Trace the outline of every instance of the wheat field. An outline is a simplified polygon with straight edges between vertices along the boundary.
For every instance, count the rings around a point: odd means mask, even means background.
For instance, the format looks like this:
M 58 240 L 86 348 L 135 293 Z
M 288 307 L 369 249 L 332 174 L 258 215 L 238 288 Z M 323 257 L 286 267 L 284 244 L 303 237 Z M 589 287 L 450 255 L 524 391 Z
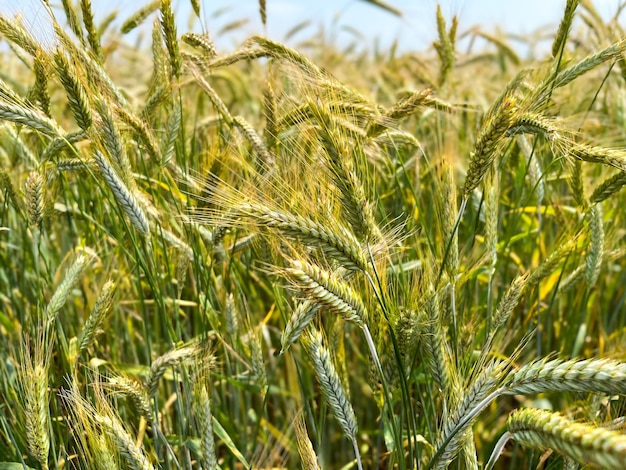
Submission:
M 97 22 L 90 0 L 62 0 L 58 6 L 41 0 L 53 31 L 47 40 L 36 39 L 20 17 L 0 17 L 0 470 L 35 469 L 533 469 L 626 468 L 626 191 L 626 38 L 618 17 L 603 19 L 590 0 L 567 0 L 559 26 L 548 33 L 546 51 L 521 58 L 513 42 L 536 40 L 458 28 L 458 18 L 436 10 L 437 39 L 427 50 L 416 52 L 338 44 L 323 36 L 311 36 L 290 47 L 267 36 L 250 36 L 233 52 L 219 51 L 211 39 L 222 31 L 181 31 L 171 0 L 151 1 L 126 18 L 114 12 Z M 190 1 L 197 23 L 210 2 Z M 369 1 L 388 14 L 402 15 L 390 2 Z M 259 16 L 266 23 L 266 2 L 260 0 Z M 135 40 L 137 27 L 147 33 L 144 41 Z M 469 38 L 482 46 L 458 47 Z

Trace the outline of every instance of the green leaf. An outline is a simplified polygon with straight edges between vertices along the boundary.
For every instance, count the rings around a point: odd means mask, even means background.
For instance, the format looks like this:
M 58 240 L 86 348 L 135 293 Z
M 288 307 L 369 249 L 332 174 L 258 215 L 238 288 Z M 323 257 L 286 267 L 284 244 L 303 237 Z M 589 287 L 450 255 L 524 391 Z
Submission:
M 219 438 L 228 448 L 231 452 L 243 465 L 247 469 L 251 469 L 250 465 L 245 458 L 237 448 L 233 441 L 230 437 L 226 431 L 215 417 L 213 417 L 213 428 L 214 432 Z

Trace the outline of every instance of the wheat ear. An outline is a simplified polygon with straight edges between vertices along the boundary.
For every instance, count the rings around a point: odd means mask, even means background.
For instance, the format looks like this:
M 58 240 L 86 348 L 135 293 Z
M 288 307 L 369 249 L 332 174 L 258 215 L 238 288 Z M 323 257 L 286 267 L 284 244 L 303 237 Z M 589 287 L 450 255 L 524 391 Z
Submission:
M 115 444 L 117 449 L 126 461 L 129 467 L 133 470 L 150 470 L 154 469 L 141 447 L 137 445 L 132 437 L 124 427 L 117 417 L 113 416 L 105 416 L 98 414 L 94 414 L 93 418 L 101 427 L 108 438 Z
M 181 38 L 184 42 L 200 51 L 204 59 L 210 59 L 214 58 L 217 54 L 214 43 L 210 38 L 208 34 L 186 33 L 181 36 Z
M 89 265 L 90 257 L 85 253 L 81 253 L 76 258 L 71 266 L 66 272 L 64 277 L 52 296 L 46 308 L 45 313 L 46 324 L 49 325 L 55 320 L 59 312 L 66 302 L 69 297 L 71 292 L 85 268 Z
M 203 470 L 214 470 L 218 468 L 217 459 L 215 451 L 215 445 L 213 427 L 213 418 L 211 410 L 211 402 L 206 385 L 197 383 L 194 388 L 194 401 L 196 409 L 196 418 L 200 440 L 201 460 Z
M 8 174 L 0 167 L 0 189 L 4 194 L 3 194 L 6 198 L 13 206 L 15 210 L 20 210 L 24 208 L 24 202 L 18 195 Z
M 135 197 L 106 159 L 97 149 L 94 153 L 94 159 L 98 166 L 107 184 L 113 193 L 113 195 L 129 218 L 131 222 L 139 232 L 147 238 L 149 238 L 150 232 L 149 224 L 146 215 Z
M 596 203 L 601 202 L 620 190 L 626 183 L 626 171 L 620 171 L 606 179 L 595 188 L 589 199 L 591 203 Z
M 31 356 L 29 341 L 22 345 L 21 364 L 19 372 L 19 382 L 23 399 L 23 409 L 25 416 L 25 423 L 27 442 L 29 451 L 39 462 L 44 470 L 48 470 L 48 458 L 50 446 L 49 427 L 50 414 L 48 402 L 49 398 L 48 383 L 49 357 L 46 350 L 50 350 L 50 346 L 47 342 L 47 336 L 44 328 L 39 334 L 33 347 L 34 351 Z
M 173 76 L 178 77 L 180 76 L 182 64 L 178 42 L 175 19 L 172 11 L 171 0 L 161 0 L 160 8 L 161 16 L 160 20 L 166 47 L 168 51 L 170 60 L 170 64 Z
M 536 394 L 540 393 L 569 391 L 580 392 L 591 392 L 626 395 L 626 364 L 606 359 L 572 360 L 566 361 L 558 359 L 548 360 L 543 359 L 529 364 L 509 374 L 507 379 L 506 394 Z
M 569 32 L 570 31 L 576 9 L 579 3 L 579 0 L 567 0 L 564 13 L 560 23 L 551 49 L 553 58 L 557 58 L 564 48 L 566 43 Z
M 365 254 L 355 237 L 348 229 L 337 224 L 331 229 L 306 217 L 292 214 L 282 210 L 274 210 L 262 204 L 256 203 L 243 203 L 234 208 L 236 212 L 251 219 L 252 223 L 269 228 L 277 229 L 284 235 L 309 245 L 320 246 L 329 259 L 338 260 L 346 269 L 366 271 L 367 267 L 367 262 Z
M 25 183 L 25 190 L 26 210 L 29 224 L 40 229 L 44 213 L 44 200 L 45 196 L 44 191 L 44 179 L 38 171 L 34 171 L 29 174 Z
M 365 325 L 367 321 L 367 311 L 359 295 L 344 281 L 324 270 L 310 263 L 293 260 L 291 263 L 292 267 L 287 269 L 288 275 L 296 281 L 296 285 L 305 292 L 308 297 L 334 313 L 340 315 L 347 321 L 352 322 L 359 326 Z
M 149 397 L 154 397 L 157 393 L 159 382 L 167 370 L 167 369 L 178 365 L 187 361 L 189 361 L 198 356 L 199 350 L 198 346 L 188 346 L 174 349 L 160 356 L 153 361 L 148 372 L 145 382 Z
M 432 293 L 426 301 L 425 308 L 426 325 L 424 334 L 422 340 L 424 346 L 425 358 L 431 374 L 442 396 L 445 397 L 450 391 L 450 374 L 451 374 L 446 340 L 443 328 L 443 322 L 440 315 L 440 310 L 439 299 L 437 293 Z
M 302 333 L 313 319 L 319 308 L 317 304 L 311 301 L 304 301 L 299 303 L 293 311 L 281 335 L 281 348 L 279 355 L 285 353 L 293 343 L 297 341 Z
M 6 120 L 27 126 L 49 137 L 55 138 L 63 135 L 63 132 L 57 123 L 38 110 L 29 108 L 18 103 L 9 103 L 4 101 L 0 101 L 0 119 Z
M 83 22 L 87 33 L 87 41 L 94 55 L 100 63 L 104 63 L 104 54 L 101 46 L 99 34 L 94 22 L 93 10 L 90 0 L 80 0 L 80 4 Z
M 597 282 L 602 264 L 604 251 L 604 232 L 601 205 L 594 205 L 590 210 L 588 215 L 590 239 L 589 248 L 585 261 L 585 279 L 589 288 L 593 287 Z
M 448 467 L 463 445 L 465 440 L 465 432 L 473 423 L 481 411 L 494 399 L 500 394 L 499 384 L 501 380 L 502 370 L 502 363 L 494 362 L 485 367 L 483 371 L 468 388 L 462 399 L 445 421 L 443 428 L 435 446 L 436 451 L 428 465 L 428 469 L 443 469 Z
M 571 458 L 584 465 L 589 464 L 606 469 L 622 469 L 626 467 L 626 435 L 618 432 L 584 423 L 571 421 L 557 413 L 553 413 L 545 410 L 527 409 L 521 409 L 513 412 L 507 422 L 508 431 L 512 439 L 524 446 L 546 450 L 552 449 L 567 457 Z
M 110 389 L 115 393 L 125 395 L 131 399 L 133 404 L 142 417 L 149 423 L 152 422 L 153 416 L 149 397 L 146 389 L 142 383 L 125 375 L 117 375 L 109 378 L 106 387 Z
M 315 374 L 320 384 L 321 388 L 335 418 L 339 424 L 344 434 L 353 444 L 359 468 L 361 469 L 360 457 L 358 447 L 356 440 L 357 428 L 356 417 L 352 406 L 348 399 L 342 386 L 330 354 L 323 343 L 322 333 L 310 328 L 306 337 L 305 344 L 313 363 Z
M 40 109 L 46 116 L 50 117 L 50 96 L 48 90 L 47 56 L 40 50 L 39 50 L 33 61 L 33 69 L 35 76 L 35 82 L 33 88 L 32 95 L 39 104 Z
M 98 297 L 91 313 L 80 332 L 77 341 L 79 354 L 86 350 L 93 342 L 96 336 L 100 333 L 102 325 L 110 312 L 113 304 L 113 296 L 116 285 L 113 281 L 108 280 L 103 286 Z
M 486 173 L 491 167 L 498 154 L 498 147 L 511 125 L 514 121 L 516 100 L 512 96 L 508 96 L 503 98 L 501 102 L 496 102 L 488 112 L 475 144 L 474 149 L 470 157 L 470 161 L 463 190 L 463 199 L 466 199 L 469 195 L 479 184 Z
M 303 413 L 299 412 L 294 420 L 293 425 L 301 463 L 303 470 L 321 470 L 318 461 L 317 456 L 314 449 L 308 434 Z
M 138 10 L 133 14 L 123 23 L 121 27 L 121 31 L 123 34 L 127 34 L 138 26 L 150 15 L 159 9 L 160 4 L 160 0 L 154 0 L 144 6 Z

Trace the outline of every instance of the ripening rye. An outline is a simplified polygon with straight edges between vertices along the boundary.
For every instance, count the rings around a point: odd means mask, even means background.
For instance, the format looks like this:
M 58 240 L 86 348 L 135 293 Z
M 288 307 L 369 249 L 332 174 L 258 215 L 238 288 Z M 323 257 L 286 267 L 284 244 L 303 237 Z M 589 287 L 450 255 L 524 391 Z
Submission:
M 0 6 L 0 429 L 0 468 L 67 469 L 367 468 L 400 469 L 626 468 L 623 400 L 626 395 L 626 362 L 623 354 L 626 203 L 626 43 L 617 13 L 606 15 L 593 0 L 563 2 L 561 21 L 525 38 L 466 23 L 468 13 L 432 4 L 433 43 L 422 51 L 376 41 L 364 14 L 352 27 L 349 8 L 325 34 L 316 34 L 312 23 L 288 24 L 284 37 L 278 34 L 276 2 L 259 1 L 255 11 L 238 8 L 216 11 L 211 1 L 146 0 L 129 12 L 108 10 L 106 2 L 61 0 L 12 17 Z M 401 2 L 377 0 L 360 3 L 381 21 L 412 22 L 413 12 L 396 8 Z

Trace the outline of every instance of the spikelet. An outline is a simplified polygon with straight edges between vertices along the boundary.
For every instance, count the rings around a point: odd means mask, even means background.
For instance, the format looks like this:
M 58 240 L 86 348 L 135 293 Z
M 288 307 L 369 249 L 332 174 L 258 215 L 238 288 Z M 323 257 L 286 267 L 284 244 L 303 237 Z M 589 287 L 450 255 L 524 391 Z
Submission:
M 622 470 L 626 465 L 626 435 L 618 432 L 584 423 L 574 422 L 558 414 L 544 410 L 526 409 L 521 409 L 513 412 L 507 422 L 508 431 L 512 439 L 524 446 L 545 450 L 552 449 L 584 465 L 593 465 L 605 469 Z
M 32 36 L 24 27 L 20 22 L 11 20 L 0 14 L 0 32 L 5 38 L 7 40 L 13 44 L 24 49 L 27 53 L 33 57 L 35 57 L 40 47 Z
M 212 103 L 220 115 L 228 124 L 232 124 L 234 120 L 228 109 L 224 103 L 219 96 L 206 80 L 195 70 L 191 70 L 195 80 L 201 89 L 205 92 Z
M 350 399 L 350 382 L 349 384 L 350 375 L 348 372 L 348 361 L 346 356 L 345 341 L 345 321 L 342 319 L 337 317 L 332 320 L 332 326 L 330 329 L 328 341 L 330 351 L 332 351 L 333 359 L 336 366 L 338 375 L 347 397 Z
M 261 19 L 263 26 L 266 26 L 267 19 L 266 4 L 266 0 L 259 0 L 259 11 L 261 18 Z
M 82 129 L 56 138 L 47 146 L 41 155 L 41 161 L 44 162 L 51 160 L 58 156 L 62 151 L 73 148 L 72 144 L 82 141 L 87 140 L 87 134 Z
M 581 162 L 577 160 L 574 163 L 571 176 L 569 182 L 574 200 L 578 207 L 579 207 L 583 210 L 587 210 L 587 202 L 585 196 L 584 187 L 582 177 L 582 166 Z
M 451 282 L 454 283 L 458 274 L 459 264 L 458 239 L 458 232 L 454 230 L 458 216 L 457 211 L 456 184 L 454 178 L 453 167 L 448 163 L 444 163 L 442 170 L 441 195 L 441 231 L 442 239 L 447 241 L 442 248 L 446 251 L 441 255 L 446 257 L 442 260 L 446 272 Z
M 116 285 L 113 281 L 108 280 L 102 287 L 92 311 L 80 332 L 77 339 L 78 348 L 76 353 L 80 354 L 91 346 L 95 338 L 100 332 L 103 325 L 113 306 L 113 296 Z
M 160 0 L 154 0 L 144 6 L 138 10 L 132 15 L 123 23 L 121 27 L 121 31 L 123 34 L 127 34 L 138 26 L 151 14 L 158 10 L 160 6 L 161 2 Z
M 528 284 L 529 276 L 528 274 L 523 274 L 515 278 L 502 296 L 498 304 L 492 320 L 492 330 L 491 334 L 495 335 L 501 328 L 505 326 L 509 319 L 511 314 L 520 301 L 522 295 L 525 289 Z
M 200 17 L 201 5 L 201 4 L 200 0 L 190 0 L 190 2 L 192 6 L 192 8 L 196 16 Z
M 359 295 L 344 281 L 333 275 L 310 263 L 292 260 L 291 267 L 287 269 L 288 275 L 295 280 L 298 287 L 303 290 L 307 297 L 348 321 L 360 326 L 366 325 L 367 319 L 367 311 Z
M 45 197 L 44 190 L 44 179 L 38 171 L 32 171 L 29 175 L 25 183 L 25 195 L 27 216 L 29 224 L 33 227 L 41 228 L 42 221 L 44 213 L 44 201 Z
M 143 144 L 146 150 L 152 159 L 157 162 L 160 162 L 161 153 L 153 134 L 150 130 L 146 123 L 124 107 L 116 107 L 116 113 L 120 119 L 120 120 L 132 128 Z
M 200 446 L 201 454 L 200 458 L 203 470 L 214 470 L 218 468 L 215 447 L 213 428 L 213 418 L 211 410 L 211 402 L 206 385 L 199 382 L 195 384 L 193 397 L 196 412 L 195 415 L 200 441 Z
M 293 422 L 293 426 L 296 437 L 296 441 L 301 462 L 302 470 L 320 470 L 320 468 L 316 454 L 308 434 L 303 413 L 299 412 Z
M 49 399 L 48 382 L 49 358 L 48 352 L 52 349 L 48 343 L 47 336 L 43 331 L 39 331 L 31 354 L 29 342 L 23 343 L 21 351 L 21 362 L 18 375 L 19 379 L 20 396 L 23 400 L 22 404 L 25 418 L 26 435 L 29 453 L 37 459 L 43 469 L 48 469 L 48 456 L 50 447 L 49 426 L 50 415 L 48 403 Z
M 94 391 L 95 407 L 87 403 L 82 405 L 85 409 L 85 415 L 93 422 L 98 425 L 100 433 L 104 435 L 111 446 L 124 460 L 129 468 L 133 470 L 153 470 L 154 468 L 144 450 L 140 439 L 134 438 L 124 425 L 119 416 L 107 399 L 104 393 L 102 382 L 95 382 L 92 386 Z
M 507 137 L 522 134 L 532 134 L 541 136 L 551 143 L 557 143 L 561 137 L 562 132 L 556 123 L 554 119 L 539 114 L 527 113 L 523 113 L 515 118 L 510 127 L 506 133 Z
M 189 45 L 200 51 L 203 59 L 213 59 L 217 54 L 214 43 L 210 38 L 208 34 L 186 33 L 181 36 L 181 38 L 184 42 Z
M 530 273 L 528 280 L 528 284 L 532 285 L 540 281 L 550 275 L 557 268 L 559 263 L 569 255 L 576 247 L 580 237 L 580 233 L 572 237 L 563 243 L 559 244 L 555 250 L 534 270 Z
M 437 293 L 431 293 L 425 303 L 425 316 L 426 322 L 425 329 L 422 339 L 424 347 L 425 359 L 431 375 L 444 400 L 451 391 L 451 365 L 449 361 L 449 353 L 443 327 L 443 321 L 440 315 L 440 311 L 439 298 Z
M 257 46 L 263 54 L 267 56 L 285 60 L 298 66 L 301 70 L 315 78 L 327 78 L 327 74 L 318 67 L 301 53 L 282 44 L 260 36 L 254 36 L 246 40 L 244 47 Z
M 338 190 L 338 195 L 341 202 L 342 211 L 358 237 L 374 242 L 380 240 L 382 236 L 374 217 L 372 208 L 357 170 L 353 156 L 361 151 L 357 143 L 351 144 L 340 129 L 330 110 L 311 102 L 309 106 L 320 127 L 322 144 L 325 150 L 326 161 L 331 171 L 331 177 Z
M 126 375 L 116 375 L 108 378 L 108 383 L 102 385 L 116 394 L 121 394 L 126 396 L 131 399 L 136 409 L 139 413 L 148 423 L 152 422 L 152 410 L 149 397 L 146 389 L 142 383 Z
M 171 67 L 169 59 L 166 53 L 162 28 L 159 19 L 155 19 L 152 28 L 152 44 L 153 66 L 153 72 L 151 81 L 154 87 L 157 83 L 169 82 L 173 77 L 171 71 Z
M 31 150 L 24 140 L 24 135 L 16 132 L 16 126 L 5 124 L 1 129 L 4 134 L 2 137 L 9 146 L 11 153 L 28 164 L 32 164 L 34 166 L 39 166 L 40 161 Z
M 462 399 L 446 420 L 440 434 L 435 447 L 437 450 L 428 467 L 438 469 L 447 468 L 461 448 L 465 440 L 465 432 L 474 422 L 478 413 L 486 406 L 497 391 L 497 387 L 501 379 L 502 365 L 496 361 L 485 367 L 471 385 L 467 387 Z
M 82 43 L 84 41 L 82 28 L 79 24 L 78 16 L 72 5 L 73 2 L 69 0 L 61 0 L 63 8 L 67 21 L 67 23 L 70 29 Z
M 600 203 L 619 191 L 626 183 L 626 171 L 620 171 L 605 180 L 595 188 L 588 200 L 592 203 Z
M 95 57 L 97 58 L 100 63 L 104 63 L 104 54 L 101 47 L 99 34 L 95 26 L 93 12 L 90 0 L 80 0 L 80 4 L 83 22 L 87 33 L 87 40 Z
M 315 374 L 320 384 L 321 388 L 333 414 L 340 426 L 345 436 L 352 441 L 356 440 L 357 429 L 357 425 L 355 413 L 345 393 L 338 376 L 330 354 L 325 345 L 324 347 L 322 334 L 314 329 L 309 329 L 306 338 L 305 345 L 313 363 Z
M 555 59 L 561 54 L 566 44 L 568 35 L 570 31 L 574 16 L 579 0 L 567 0 L 564 13 L 562 18 L 552 46 L 552 55 Z
M 47 305 L 45 312 L 45 324 L 50 325 L 56 318 L 60 310 L 65 304 L 78 280 L 90 262 L 90 255 L 84 251 L 77 255 L 73 263 L 67 270 L 60 284 L 59 284 Z
M 93 417 L 95 421 L 100 427 L 108 438 L 114 443 L 117 449 L 132 470 L 150 470 L 154 469 L 142 448 L 136 444 L 129 432 L 125 428 L 118 418 L 112 415 L 110 416 L 95 414 Z
M 96 470 L 115 470 L 120 468 L 119 455 L 118 450 L 115 445 L 98 426 L 94 418 L 96 412 L 94 406 L 81 396 L 78 382 L 73 378 L 69 383 L 69 388 L 61 388 L 59 394 L 68 410 L 67 423 L 78 446 L 85 462 L 89 462 Z M 97 394 L 101 394 L 102 390 L 99 383 L 94 387 Z M 100 403 L 101 397 L 97 396 L 96 401 Z
M 42 112 L 38 110 L 28 108 L 19 104 L 9 103 L 0 100 L 0 119 L 22 124 L 31 128 L 41 133 L 46 136 L 54 138 L 61 136 L 65 133 L 56 122 L 50 119 Z
M 299 302 L 293 311 L 281 335 L 281 350 L 279 354 L 285 353 L 293 343 L 297 341 L 304 330 L 310 324 L 318 310 L 318 305 L 317 303 L 310 301 Z
M 35 76 L 35 81 L 32 92 L 33 97 L 37 101 L 42 112 L 48 117 L 50 117 L 50 96 L 48 90 L 48 81 L 47 62 L 46 57 L 43 51 L 39 50 L 33 61 L 33 69 Z
M 198 356 L 199 350 L 198 346 L 190 346 L 173 349 L 154 360 L 151 365 L 147 376 L 145 382 L 149 397 L 154 397 L 157 393 L 159 382 L 167 370 L 167 369 L 191 360 Z
M 329 258 L 341 263 L 343 267 L 349 270 L 367 270 L 367 262 L 365 253 L 352 233 L 337 223 L 332 229 L 308 218 L 280 210 L 274 210 L 262 204 L 256 203 L 242 203 L 235 208 L 236 213 L 251 219 L 251 222 L 260 226 L 278 230 L 284 235 L 308 245 L 319 246 Z
M 231 54 L 218 57 L 210 63 L 210 69 L 216 69 L 222 67 L 226 67 L 236 63 L 240 61 L 247 60 L 254 60 L 260 58 L 270 56 L 267 52 L 263 50 L 246 47 L 242 50 L 237 51 Z
M 556 88 L 565 86 L 580 76 L 607 61 L 619 59 L 626 49 L 626 39 L 623 39 L 598 52 L 559 72 L 551 85 Z
M 153 88 L 149 96 L 146 100 L 143 108 L 141 112 L 141 119 L 150 122 L 159 106 L 169 101 L 172 93 L 172 84 L 168 82 L 160 84 Z
M 122 140 L 108 105 L 104 99 L 99 99 L 95 101 L 95 108 L 101 121 L 97 123 L 97 128 L 93 130 L 97 138 L 102 144 L 115 167 L 116 171 L 128 188 L 135 190 L 135 182 L 132 176 L 132 168 L 127 155 L 122 145 Z
M 87 81 L 92 89 L 97 89 L 101 95 L 111 100 L 111 103 L 124 107 L 130 107 L 130 105 L 120 90 L 112 80 L 101 64 L 92 57 L 84 47 L 78 47 L 63 28 L 56 22 L 52 25 L 59 42 L 64 46 L 68 56 L 73 58 L 76 63 L 80 63 L 84 71 Z
M 229 336 L 233 340 L 237 339 L 239 335 L 239 314 L 236 307 L 234 297 L 232 293 L 228 293 L 225 300 L 224 310 L 224 314 L 226 323 L 226 331 Z
M 433 90 L 430 87 L 423 90 L 417 91 L 408 96 L 400 100 L 384 112 L 381 118 L 371 121 L 366 132 L 368 137 L 374 137 L 380 135 L 389 126 L 385 123 L 391 123 L 414 114 L 422 108 L 432 102 L 432 94 Z
M 167 123 L 162 148 L 162 154 L 159 163 L 161 166 L 165 166 L 170 163 L 174 163 L 173 160 L 176 155 L 176 144 L 179 137 L 183 118 L 183 110 L 181 104 L 175 104 L 170 111 L 169 117 Z
M 103 18 L 103 19 L 97 29 L 97 33 L 99 37 L 102 37 L 103 35 L 112 23 L 116 20 L 118 15 L 118 11 L 117 10 L 113 10 L 113 11 Z
M 434 43 L 434 46 L 438 54 L 441 63 L 440 68 L 439 86 L 443 85 L 446 81 L 448 76 L 452 69 L 454 62 L 454 45 L 456 26 L 457 25 L 456 16 L 453 20 L 453 25 L 449 34 L 447 31 L 445 20 L 439 3 L 437 7 L 436 17 L 437 21 L 438 37 L 439 40 Z
M 57 49 L 54 54 L 54 58 L 56 66 L 56 70 L 62 84 L 66 92 L 70 109 L 77 123 L 82 130 L 86 131 L 91 127 L 93 120 L 86 91 L 83 85 L 79 79 L 78 71 L 67 59 L 65 54 L 62 50 Z
M 470 157 L 470 161 L 463 190 L 463 199 L 467 199 L 469 195 L 479 184 L 488 170 L 490 169 L 499 152 L 498 148 L 511 125 L 514 121 L 516 100 L 513 97 L 509 96 L 503 98 L 501 102 L 496 102 L 488 112 L 475 144 L 474 149 Z
M 275 154 L 277 151 L 278 137 L 279 127 L 277 121 L 278 117 L 277 100 L 271 81 L 267 79 L 263 92 L 263 105 L 265 120 L 264 138 L 266 146 L 270 152 Z
M 0 191 L 3 191 L 6 195 L 6 197 L 13 207 L 17 210 L 21 210 L 24 206 L 23 200 L 19 197 L 14 188 L 11 180 L 7 174 L 4 170 L 0 168 Z
M 161 14 L 160 22 L 166 47 L 168 51 L 170 60 L 170 64 L 173 76 L 180 77 L 182 64 L 178 42 L 175 19 L 171 7 L 171 0 L 161 0 L 160 7 L 159 7 Z
M 543 359 L 529 364 L 509 374 L 507 381 L 507 394 L 535 394 L 549 392 L 573 391 L 578 392 L 592 392 L 626 395 L 626 364 L 606 359 L 573 360 L 567 361 L 558 359 L 550 360 Z
M 590 210 L 588 214 L 590 240 L 589 247 L 585 262 L 585 279 L 589 288 L 593 287 L 596 283 L 599 275 L 602 264 L 604 251 L 604 231 L 602 217 L 602 211 L 600 205 L 594 205 Z
M 233 118 L 233 124 L 243 135 L 248 141 L 261 161 L 256 166 L 259 168 L 269 168 L 273 166 L 275 162 L 275 158 L 269 151 L 258 134 L 250 124 L 241 116 L 237 116 Z
M 149 238 L 150 232 L 148 221 L 144 212 L 134 196 L 129 189 L 119 177 L 103 155 L 97 149 L 94 153 L 94 159 L 98 166 L 107 184 L 110 188 L 118 203 L 122 208 L 138 231 L 147 238 Z
M 255 379 L 254 380 L 255 384 L 261 388 L 261 395 L 264 399 L 267 389 L 268 382 L 262 346 L 262 325 L 257 328 L 251 330 L 248 335 L 248 347 L 250 351 L 250 354 L 252 369 Z

